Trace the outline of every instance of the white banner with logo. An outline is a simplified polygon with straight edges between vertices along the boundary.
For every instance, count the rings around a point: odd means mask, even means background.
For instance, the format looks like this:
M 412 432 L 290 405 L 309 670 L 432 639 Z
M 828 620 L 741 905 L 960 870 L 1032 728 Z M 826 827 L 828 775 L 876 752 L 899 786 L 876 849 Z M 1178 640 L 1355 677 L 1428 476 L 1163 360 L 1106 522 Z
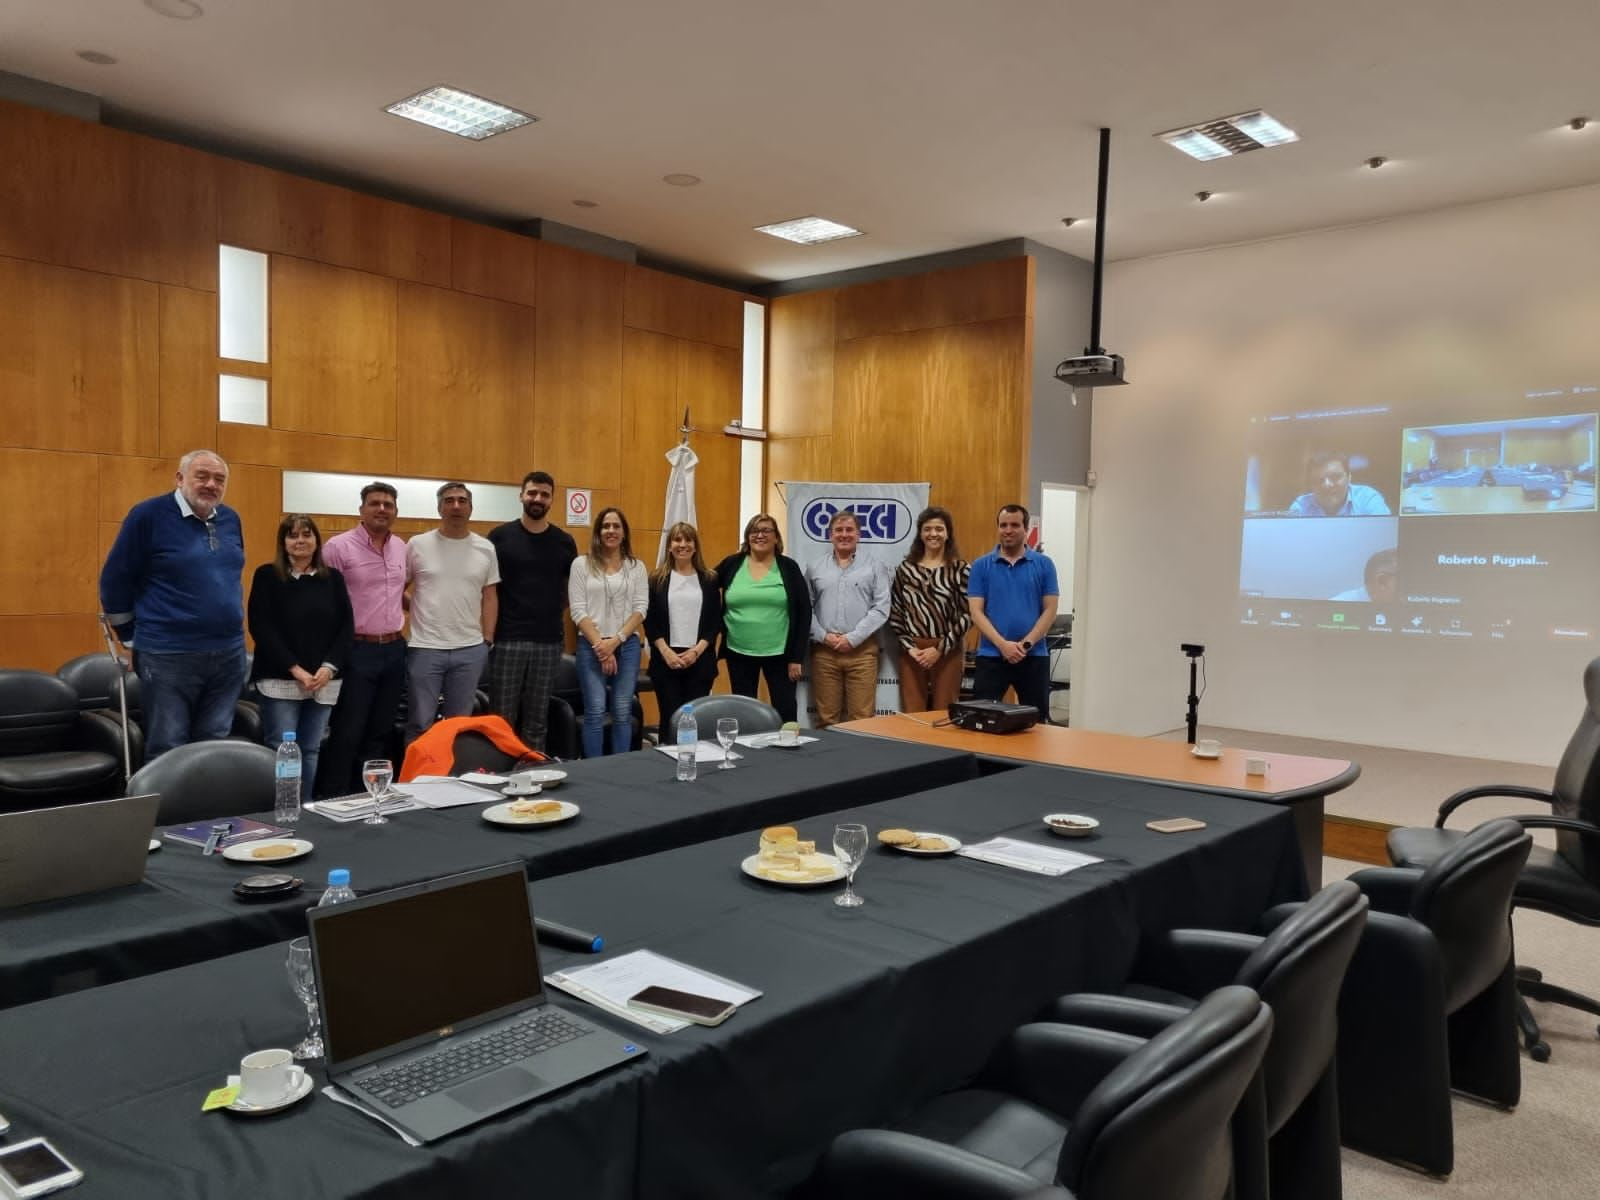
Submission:
M 857 515 L 860 533 L 857 555 L 880 563 L 890 577 L 906 555 L 917 533 L 915 519 L 929 501 L 930 483 L 865 483 L 787 482 L 781 484 L 787 504 L 787 526 L 784 536 L 786 552 L 804 568 L 832 552 L 827 529 L 835 513 L 847 508 Z M 880 636 L 881 651 L 875 710 L 880 713 L 899 711 L 897 643 L 886 627 Z M 804 724 L 812 723 L 808 673 L 799 684 L 798 708 Z

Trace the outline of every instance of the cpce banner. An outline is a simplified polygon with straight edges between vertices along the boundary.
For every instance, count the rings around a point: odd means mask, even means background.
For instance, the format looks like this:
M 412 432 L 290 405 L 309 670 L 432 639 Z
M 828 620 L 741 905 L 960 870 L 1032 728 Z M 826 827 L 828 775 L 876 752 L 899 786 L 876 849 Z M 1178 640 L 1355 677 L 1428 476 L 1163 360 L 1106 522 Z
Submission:
M 787 482 L 782 485 L 787 504 L 786 552 L 804 568 L 833 552 L 827 529 L 835 513 L 847 508 L 857 516 L 861 536 L 856 555 L 878 562 L 890 577 L 907 554 L 917 533 L 916 518 L 929 501 L 930 483 L 875 483 Z M 881 713 L 899 710 L 896 643 L 886 626 L 880 636 L 881 653 L 875 709 Z M 802 678 L 797 705 L 804 721 L 810 723 L 809 675 Z

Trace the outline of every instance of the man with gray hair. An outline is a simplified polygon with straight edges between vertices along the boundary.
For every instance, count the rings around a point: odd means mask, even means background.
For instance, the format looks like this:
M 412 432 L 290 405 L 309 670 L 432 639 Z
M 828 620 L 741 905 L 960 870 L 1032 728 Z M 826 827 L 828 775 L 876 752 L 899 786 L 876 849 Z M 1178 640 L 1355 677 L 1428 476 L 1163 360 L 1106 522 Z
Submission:
M 101 605 L 109 624 L 125 646 L 133 649 L 145 715 L 147 760 L 190 741 L 228 737 L 246 671 L 242 579 L 245 558 L 240 519 L 235 511 L 222 504 L 229 466 L 214 450 L 193 450 L 180 459 L 174 491 L 139 502 L 126 515 L 99 577 Z

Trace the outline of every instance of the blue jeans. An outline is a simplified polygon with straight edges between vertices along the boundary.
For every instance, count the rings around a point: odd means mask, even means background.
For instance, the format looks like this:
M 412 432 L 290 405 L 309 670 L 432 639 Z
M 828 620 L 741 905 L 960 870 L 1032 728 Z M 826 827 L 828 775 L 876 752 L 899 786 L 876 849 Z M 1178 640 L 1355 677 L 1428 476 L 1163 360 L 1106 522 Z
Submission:
M 476 645 L 460 649 L 440 650 L 412 647 L 407 650 L 408 705 L 406 739 L 408 745 L 437 719 L 471 715 L 475 693 L 489 655 L 488 644 L 481 642 Z
M 313 800 L 317 766 L 323 738 L 333 707 L 313 700 L 283 700 L 260 696 L 259 703 L 262 719 L 264 744 L 275 750 L 282 741 L 284 732 L 294 730 L 301 757 L 301 784 L 302 802 Z
M 604 727 L 608 708 L 611 716 L 610 754 L 628 753 L 632 738 L 631 710 L 635 694 L 640 658 L 640 641 L 635 637 L 627 640 L 616 651 L 617 673 L 606 676 L 589 642 L 580 638 L 577 646 L 576 664 L 584 707 L 581 739 L 584 758 L 597 758 L 606 753 Z
M 222 739 L 230 734 L 247 667 L 243 644 L 225 651 L 161 653 L 138 650 L 135 655 L 136 673 L 140 682 L 146 734 L 146 762 L 175 747 L 195 741 Z

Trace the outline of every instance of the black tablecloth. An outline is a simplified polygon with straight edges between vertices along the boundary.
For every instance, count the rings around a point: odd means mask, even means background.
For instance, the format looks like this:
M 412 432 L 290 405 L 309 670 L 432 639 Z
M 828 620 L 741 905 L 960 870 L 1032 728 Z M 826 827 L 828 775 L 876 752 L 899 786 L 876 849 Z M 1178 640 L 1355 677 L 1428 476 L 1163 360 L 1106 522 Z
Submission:
M 651 1049 L 644 1060 L 427 1148 L 411 1149 L 363 1117 L 319 1097 L 281 1115 L 251 1119 L 198 1112 L 202 1097 L 248 1049 L 294 1043 L 304 1021 L 286 982 L 282 945 L 0 1012 L 0 1103 L 22 1136 L 46 1132 L 87 1170 L 86 1197 L 547 1195 L 569 1197 L 741 1197 L 779 1195 L 803 1175 L 832 1134 L 849 1127 L 882 1122 L 929 1095 L 971 1077 L 1003 1034 L 1062 991 L 1119 984 L 1133 960 L 1141 934 L 1178 923 L 1243 928 L 1267 905 L 1304 894 L 1290 816 L 1281 809 L 1126 781 L 1071 779 L 1051 770 L 1030 768 L 798 822 L 803 836 L 827 842 L 838 819 L 939 831 L 970 842 L 1001 833 L 1056 843 L 1037 822 L 1043 812 L 1065 808 L 1101 818 L 1100 836 L 1069 844 L 1105 861 L 1056 879 L 958 858 L 917 858 L 874 848 L 856 879 L 866 905 L 845 911 L 830 902 L 839 889 L 787 890 L 742 876 L 737 862 L 756 848 L 751 833 L 533 883 L 534 908 L 603 932 L 614 952 L 647 947 L 764 991 L 721 1027 L 656 1036 L 600 1013 L 595 1017 Z M 1209 823 L 1201 832 L 1160 836 L 1143 828 L 1147 819 L 1191 814 Z M 575 956 L 545 953 L 545 971 L 582 962 Z
M 825 733 L 818 742 L 792 750 L 749 751 L 733 770 L 702 769 L 696 782 L 677 783 L 674 760 L 651 750 L 563 765 L 570 778 L 552 795 L 580 805 L 580 817 L 558 825 L 507 830 L 482 821 L 480 806 L 396 815 L 387 825 L 337 824 L 307 813 L 298 832 L 317 846 L 309 857 L 284 864 L 239 864 L 170 842 L 151 856 L 145 881 L 132 887 L 0 913 L 0 1007 L 191 963 L 305 933 L 304 910 L 320 896 L 330 867 L 348 867 L 357 893 L 393 887 L 521 856 L 536 880 L 831 810 L 974 778 L 976 763 L 971 754 Z M 231 894 L 236 881 L 264 870 L 289 870 L 306 880 L 305 890 L 286 900 L 245 905 Z M 577 923 L 573 915 L 553 911 L 547 915 Z

